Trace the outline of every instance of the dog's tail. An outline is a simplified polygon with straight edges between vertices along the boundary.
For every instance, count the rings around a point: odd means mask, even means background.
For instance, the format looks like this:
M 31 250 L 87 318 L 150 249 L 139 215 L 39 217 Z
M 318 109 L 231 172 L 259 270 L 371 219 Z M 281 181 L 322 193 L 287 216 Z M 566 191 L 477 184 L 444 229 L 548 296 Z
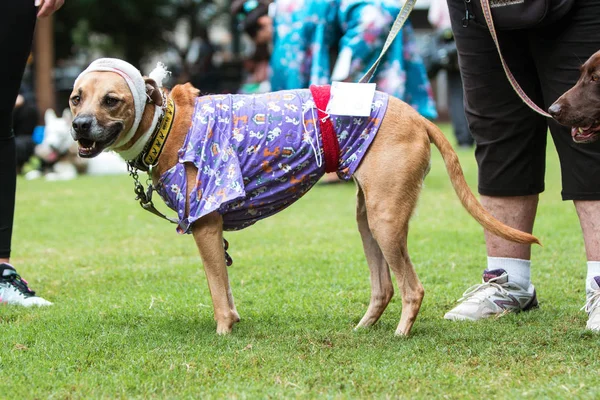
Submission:
M 464 177 L 462 169 L 457 155 L 452 146 L 438 127 L 433 123 L 428 121 L 427 126 L 427 132 L 431 142 L 437 147 L 441 154 L 446 166 L 447 171 L 455 191 L 464 207 L 474 219 L 482 225 L 487 230 L 495 235 L 510 241 L 526 244 L 530 244 L 534 243 L 541 244 L 535 236 L 510 227 L 499 221 L 490 214 L 481 204 L 470 189 Z

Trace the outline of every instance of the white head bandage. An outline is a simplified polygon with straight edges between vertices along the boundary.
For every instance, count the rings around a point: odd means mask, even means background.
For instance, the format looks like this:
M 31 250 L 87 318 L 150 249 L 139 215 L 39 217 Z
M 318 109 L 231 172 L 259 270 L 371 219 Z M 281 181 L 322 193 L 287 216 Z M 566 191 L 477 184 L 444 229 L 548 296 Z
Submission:
M 74 86 L 76 86 L 81 77 L 89 72 L 98 71 L 113 72 L 119 74 L 126 82 L 133 96 L 135 112 L 134 117 L 134 121 L 129 131 L 124 135 L 115 143 L 111 145 L 109 149 L 117 148 L 129 142 L 139 127 L 147 100 L 146 85 L 143 77 L 139 70 L 127 62 L 119 59 L 109 58 L 100 58 L 91 63 L 88 68 L 81 72 L 75 81 Z M 136 144 L 122 155 L 126 160 L 135 158 L 142 150 L 145 142 L 151 134 L 162 111 L 159 106 L 155 106 L 154 121 L 150 128 Z M 150 77 L 156 81 L 158 87 L 162 87 L 162 81 L 169 73 L 163 64 L 159 62 L 156 68 L 151 72 Z
M 82 72 L 75 81 L 75 87 L 80 78 L 89 72 L 100 71 L 115 72 L 124 78 L 129 87 L 134 99 L 135 113 L 133 125 L 129 131 L 116 143 L 112 147 L 118 147 L 123 145 L 129 141 L 137 130 L 141 121 L 147 97 L 146 94 L 145 82 L 139 70 L 132 65 L 122 60 L 111 58 L 102 58 L 96 60 L 89 65 L 87 69 Z

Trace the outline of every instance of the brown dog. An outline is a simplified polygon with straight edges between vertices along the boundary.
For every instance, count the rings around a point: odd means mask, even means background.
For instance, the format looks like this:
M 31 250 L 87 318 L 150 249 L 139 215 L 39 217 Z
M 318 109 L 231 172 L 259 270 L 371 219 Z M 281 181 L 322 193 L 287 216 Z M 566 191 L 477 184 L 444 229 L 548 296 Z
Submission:
M 389 269 L 394 272 L 402 297 L 402 315 L 395 334 L 408 335 L 419 311 L 424 294 L 424 290 L 411 263 L 407 249 L 408 224 L 430 165 L 430 143 L 434 144 L 441 152 L 454 188 L 463 206 L 487 230 L 503 238 L 520 243 L 539 243 L 535 237 L 504 225 L 492 217 L 481 205 L 466 184 L 458 158 L 451 145 L 440 130 L 432 123 L 421 116 L 411 107 L 398 99 L 390 97 L 385 116 L 373 141 L 353 176 L 357 186 L 357 220 L 370 272 L 372 292 L 369 307 L 357 327 L 368 327 L 378 320 L 392 297 L 394 291 Z M 134 95 L 120 73 L 96 71 L 87 73 L 76 81 L 71 97 L 71 109 L 74 115 L 73 138 L 78 141 L 82 157 L 92 157 L 121 139 L 134 123 Z M 191 224 L 191 230 L 202 259 L 214 307 L 214 314 L 219 334 L 228 333 L 239 319 L 230 287 L 223 248 L 223 215 L 214 211 Z M 155 184 L 160 176 L 179 162 L 178 152 L 182 147 L 190 126 L 199 91 L 189 84 L 175 86 L 168 96 L 175 102 L 176 111 L 172 127 L 157 163 L 151 172 Z M 137 143 L 146 131 L 152 128 L 155 105 L 162 104 L 159 88 L 153 80 L 145 78 L 148 98 L 139 127 L 126 143 L 116 148 L 116 152 L 125 152 Z M 199 173 L 192 163 L 184 163 L 187 182 L 186 213 L 189 213 L 189 199 Z M 213 131 L 209 129 L 207 136 L 213 135 Z M 254 157 L 263 156 L 260 151 Z M 256 168 L 262 169 L 259 161 Z
M 577 143 L 590 143 L 594 142 L 600 138 L 600 50 L 594 54 L 582 65 L 580 77 L 576 84 L 549 107 L 548 111 L 556 121 L 562 125 L 572 127 L 571 133 L 573 140 Z

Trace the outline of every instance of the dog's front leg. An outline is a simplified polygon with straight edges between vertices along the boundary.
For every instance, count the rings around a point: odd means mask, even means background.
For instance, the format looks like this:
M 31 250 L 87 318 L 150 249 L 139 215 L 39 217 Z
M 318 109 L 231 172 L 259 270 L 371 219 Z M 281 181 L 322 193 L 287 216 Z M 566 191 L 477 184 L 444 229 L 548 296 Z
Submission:
M 217 334 L 225 334 L 231 332 L 233 325 L 240 320 L 239 316 L 236 310 L 230 288 L 223 245 L 223 224 L 222 217 L 216 211 L 197 220 L 192 226 L 192 232 L 203 262 L 205 272 L 214 307 L 214 317 L 217 323 Z

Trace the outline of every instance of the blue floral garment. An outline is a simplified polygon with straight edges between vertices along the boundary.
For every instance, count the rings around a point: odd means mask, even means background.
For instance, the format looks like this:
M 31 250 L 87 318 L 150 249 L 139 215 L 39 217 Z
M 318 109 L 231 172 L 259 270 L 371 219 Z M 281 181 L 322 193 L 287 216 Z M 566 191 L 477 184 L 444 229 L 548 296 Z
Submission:
M 178 233 L 189 233 L 191 223 L 215 210 L 223 216 L 225 230 L 239 230 L 282 210 L 303 196 L 325 172 L 324 158 L 317 109 L 309 89 L 284 91 L 257 95 L 218 95 L 199 97 L 196 103 L 192 123 L 179 154 L 179 162 L 160 177 L 156 189 L 167 205 L 179 214 Z M 339 144 L 338 176 L 346 180 L 351 178 L 375 136 L 387 109 L 388 95 L 377 91 L 372 103 L 370 117 L 330 116 Z M 189 216 L 185 216 L 187 185 L 184 163 L 194 163 L 199 172 L 189 199 Z
M 400 9 L 401 2 L 394 0 L 277 0 L 274 22 L 274 45 L 271 60 L 271 85 L 273 90 L 304 88 L 312 84 L 328 84 L 331 80 L 330 72 L 332 67 L 331 53 L 339 46 L 338 54 L 343 53 L 345 48 L 352 52 L 352 59 L 348 81 L 357 82 L 377 59 L 393 23 Z M 403 28 L 388 50 L 372 80 L 377 84 L 377 89 L 404 100 L 426 118 L 433 119 L 438 117 L 430 85 L 423 62 L 417 50 L 415 36 L 409 20 Z

